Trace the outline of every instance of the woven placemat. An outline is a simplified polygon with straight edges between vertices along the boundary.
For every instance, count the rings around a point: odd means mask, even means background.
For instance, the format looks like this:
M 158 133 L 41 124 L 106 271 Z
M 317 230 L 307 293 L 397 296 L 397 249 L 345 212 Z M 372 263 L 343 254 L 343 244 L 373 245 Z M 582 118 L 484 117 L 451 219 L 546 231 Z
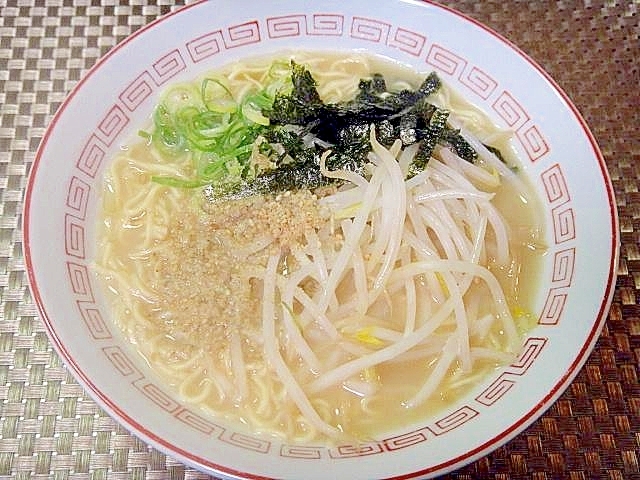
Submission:
M 94 63 L 113 46 L 140 27 L 178 7 L 172 2 L 115 2 L 103 0 L 0 0 L 0 305 L 0 478 L 184 479 L 209 478 L 154 449 L 127 432 L 100 409 L 70 375 L 52 349 L 29 292 L 22 253 L 21 212 L 26 177 L 47 124 L 69 90 Z M 640 359 L 640 124 L 639 112 L 640 4 L 637 0 L 624 2 L 486 1 L 465 0 L 444 2 L 500 32 L 537 61 L 570 96 L 587 121 L 602 149 L 613 181 L 620 214 L 622 248 L 616 292 L 606 326 L 589 361 L 560 399 L 536 422 L 504 447 L 444 478 L 461 479 L 640 479 L 640 384 L 638 378 Z

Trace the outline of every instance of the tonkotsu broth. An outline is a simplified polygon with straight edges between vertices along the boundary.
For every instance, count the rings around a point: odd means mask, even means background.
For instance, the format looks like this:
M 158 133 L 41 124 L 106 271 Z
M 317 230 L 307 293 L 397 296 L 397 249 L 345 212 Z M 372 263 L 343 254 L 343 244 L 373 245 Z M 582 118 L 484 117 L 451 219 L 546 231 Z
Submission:
M 305 277 L 299 285 L 306 294 L 285 307 L 283 279 L 295 276 L 320 248 L 333 260 L 350 240 L 329 200 L 336 190 L 285 192 L 273 197 L 252 197 L 220 203 L 208 203 L 200 189 L 173 188 L 151 182 L 152 174 L 190 175 L 189 155 L 169 158 L 150 144 L 134 139 L 112 162 L 105 176 L 99 227 L 96 270 L 113 305 L 113 318 L 150 365 L 178 396 L 217 417 L 234 419 L 252 432 L 275 435 L 292 442 L 341 438 L 366 440 L 432 415 L 460 397 L 498 366 L 510 362 L 517 352 L 507 350 L 501 320 L 483 328 L 489 315 L 497 316 L 484 279 L 474 278 L 459 305 L 479 320 L 469 320 L 469 343 L 479 356 L 468 373 L 457 358 L 448 366 L 437 389 L 425 400 L 409 406 L 431 371 L 437 370 L 442 350 L 434 346 L 463 331 L 452 312 L 432 334 L 435 344 L 421 343 L 391 360 L 362 370 L 331 386 L 323 386 L 324 365 L 339 365 L 380 350 L 406 335 L 407 305 L 416 305 L 415 332 L 453 295 L 447 278 L 464 278 L 454 272 L 419 275 L 388 285 L 363 316 L 340 304 L 342 298 L 350 299 L 360 271 L 355 265 L 339 282 L 335 297 L 327 301 L 327 312 L 345 312 L 344 318 L 330 316 L 332 335 L 313 314 L 302 314 L 305 300 L 319 296 L 325 282 Z M 490 257 L 496 234 L 487 226 L 486 267 L 503 288 L 507 307 L 515 319 L 518 336 L 523 334 L 538 316 L 532 311 L 542 254 L 543 235 L 535 195 L 523 177 L 512 183 L 504 181 L 496 190 L 492 202 L 507 224 L 511 262 L 501 267 Z M 294 56 L 316 76 L 323 101 L 335 102 L 355 95 L 360 79 L 382 72 L 390 87 L 417 86 L 425 76 L 373 56 L 299 53 Z M 507 134 L 498 130 L 480 113 L 444 87 L 432 102 L 449 108 L 466 128 L 514 161 Z M 274 59 L 289 59 L 290 53 L 256 59 L 222 69 L 235 96 L 257 86 Z M 285 388 L 277 366 L 264 358 L 270 344 L 270 358 L 281 358 L 307 399 L 313 415 L 330 427 L 323 430 L 300 407 L 290 386 Z M 268 296 L 266 281 L 273 266 L 275 274 L 273 323 L 264 320 L 263 296 Z M 417 253 L 402 243 L 396 266 L 410 264 Z M 448 247 L 429 230 L 423 238 L 443 255 Z M 457 200 L 462 216 L 469 200 Z M 279 343 L 275 347 L 269 343 L 271 331 Z M 300 352 L 300 337 L 310 351 Z M 376 269 L 366 277 L 373 283 Z M 498 174 L 489 166 L 490 178 Z M 319 362 L 310 368 L 309 359 Z M 364 227 L 373 232 L 375 225 Z

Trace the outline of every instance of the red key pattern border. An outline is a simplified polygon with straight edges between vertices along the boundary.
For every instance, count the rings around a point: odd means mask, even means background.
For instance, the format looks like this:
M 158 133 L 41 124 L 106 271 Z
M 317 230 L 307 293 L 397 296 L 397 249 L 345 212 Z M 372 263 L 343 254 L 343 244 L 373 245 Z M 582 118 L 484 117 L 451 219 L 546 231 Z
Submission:
M 471 95 L 486 103 L 514 131 L 530 162 L 536 162 L 548 154 L 550 148 L 539 126 L 533 121 L 523 105 L 508 91 L 501 89 L 497 80 L 459 54 L 436 43 L 430 43 L 426 35 L 373 18 L 326 13 L 305 14 L 301 13 L 251 21 L 214 30 L 166 53 L 137 75 L 122 91 L 88 138 L 76 162 L 74 173 L 69 182 L 64 219 L 67 278 L 86 329 L 115 370 L 156 406 L 198 432 L 245 450 L 302 459 L 347 458 L 366 456 L 407 448 L 454 430 L 477 417 L 504 397 L 534 363 L 547 344 L 548 338 L 528 337 L 519 357 L 469 403 L 416 430 L 374 442 L 355 445 L 339 445 L 334 447 L 276 444 L 268 440 L 239 433 L 222 426 L 179 404 L 161 387 L 148 380 L 123 350 L 113 340 L 110 323 L 101 312 L 96 302 L 87 259 L 86 236 L 87 206 L 96 176 L 103 164 L 108 150 L 129 122 L 129 113 L 135 112 L 156 90 L 188 67 L 227 50 L 267 41 L 275 42 L 283 38 L 307 36 L 344 37 L 381 44 L 424 60 L 425 64 L 443 76 L 458 79 Z M 575 262 L 575 217 L 570 195 L 560 164 L 554 164 L 539 175 L 545 190 L 545 205 L 551 211 L 554 244 L 551 248 L 553 263 L 551 283 L 538 324 L 552 326 L 560 323 L 572 281 Z

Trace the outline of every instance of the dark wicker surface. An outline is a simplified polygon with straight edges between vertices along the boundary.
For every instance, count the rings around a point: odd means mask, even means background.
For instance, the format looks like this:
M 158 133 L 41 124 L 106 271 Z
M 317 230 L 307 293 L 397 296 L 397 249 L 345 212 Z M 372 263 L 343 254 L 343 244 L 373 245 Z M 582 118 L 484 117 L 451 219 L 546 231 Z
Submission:
M 205 477 L 138 440 L 103 413 L 68 373 L 52 349 L 29 292 L 22 253 L 21 212 L 26 177 L 44 129 L 69 90 L 96 60 L 130 33 L 176 7 L 166 1 L 117 5 L 107 0 L 0 0 L 0 267 L 0 478 L 191 479 Z M 640 300 L 640 68 L 640 3 L 636 0 L 616 2 L 460 0 L 443 2 L 496 30 L 536 60 L 570 96 L 590 126 L 602 150 L 612 178 L 619 207 L 622 245 L 616 292 L 606 326 L 589 361 L 559 400 L 536 422 L 510 442 L 484 458 L 449 475 L 444 478 L 513 480 L 520 479 L 640 479 Z

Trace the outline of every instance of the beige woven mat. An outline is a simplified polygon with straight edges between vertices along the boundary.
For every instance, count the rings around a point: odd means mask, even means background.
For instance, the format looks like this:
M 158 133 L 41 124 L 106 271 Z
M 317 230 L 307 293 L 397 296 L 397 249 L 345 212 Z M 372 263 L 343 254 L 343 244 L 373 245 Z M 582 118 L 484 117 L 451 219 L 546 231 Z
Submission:
M 37 145 L 51 116 L 78 79 L 105 52 L 141 26 L 176 7 L 169 2 L 116 2 L 101 0 L 0 0 L 0 257 L 0 478 L 188 479 L 205 477 L 139 441 L 102 412 L 67 372 L 50 345 L 28 290 L 21 248 L 21 208 L 25 182 Z M 600 144 L 613 179 L 619 207 L 623 241 L 616 294 L 606 327 L 588 363 L 559 401 L 531 427 L 496 452 L 446 477 L 456 479 L 640 479 L 640 385 L 638 378 L 640 359 L 640 138 L 640 67 L 640 4 L 637 0 L 621 2 L 485 1 L 462 0 L 445 2 L 500 32 L 539 62 L 567 92 L 585 117 Z

